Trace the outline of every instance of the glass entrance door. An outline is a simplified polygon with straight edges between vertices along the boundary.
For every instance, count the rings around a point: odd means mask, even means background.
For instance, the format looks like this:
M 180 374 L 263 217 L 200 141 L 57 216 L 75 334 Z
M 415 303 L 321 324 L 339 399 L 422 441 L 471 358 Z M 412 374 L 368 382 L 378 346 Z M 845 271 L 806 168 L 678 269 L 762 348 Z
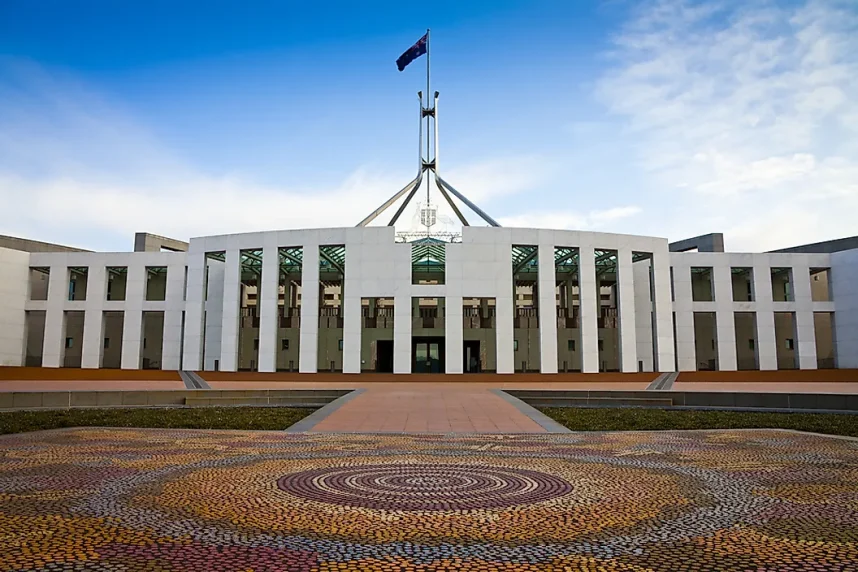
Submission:
M 415 373 L 426 373 L 429 371 L 428 350 L 428 343 L 418 342 L 415 346 L 415 367 L 414 369 Z
M 415 341 L 414 346 L 414 356 L 413 373 L 442 373 L 444 369 L 442 357 L 442 343 L 434 341 Z

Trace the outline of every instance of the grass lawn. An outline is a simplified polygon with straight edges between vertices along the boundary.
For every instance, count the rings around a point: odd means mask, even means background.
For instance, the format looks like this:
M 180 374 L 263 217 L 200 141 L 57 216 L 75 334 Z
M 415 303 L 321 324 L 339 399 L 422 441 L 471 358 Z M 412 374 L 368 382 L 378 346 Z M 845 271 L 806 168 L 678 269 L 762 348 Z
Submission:
M 785 413 L 718 411 L 673 410 L 632 408 L 539 408 L 543 413 L 571 430 L 580 431 L 674 430 L 704 429 L 771 428 L 788 429 L 828 434 L 858 437 L 858 415 L 815 413 Z
M 45 411 L 24 411 L 0 412 L 0 434 L 6 434 L 69 427 L 115 427 L 262 430 L 284 430 L 315 410 L 306 408 L 261 407 L 187 408 L 84 409 Z

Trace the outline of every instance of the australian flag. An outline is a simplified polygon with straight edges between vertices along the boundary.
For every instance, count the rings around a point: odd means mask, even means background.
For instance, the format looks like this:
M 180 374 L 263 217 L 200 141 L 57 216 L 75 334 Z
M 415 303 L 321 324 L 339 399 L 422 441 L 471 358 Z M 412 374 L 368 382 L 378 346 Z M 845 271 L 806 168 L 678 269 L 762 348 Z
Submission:
M 398 58 L 396 62 L 398 69 L 400 72 L 404 70 L 406 66 L 419 57 L 427 53 L 428 32 L 422 37 L 416 43 L 407 50 Z

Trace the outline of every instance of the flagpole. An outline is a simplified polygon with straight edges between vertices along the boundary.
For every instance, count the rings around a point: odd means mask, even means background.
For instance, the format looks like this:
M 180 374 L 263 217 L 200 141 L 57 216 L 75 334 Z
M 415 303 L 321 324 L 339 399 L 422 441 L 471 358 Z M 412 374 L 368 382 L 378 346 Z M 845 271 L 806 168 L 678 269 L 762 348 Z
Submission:
M 426 74 L 427 81 L 426 98 L 426 106 L 428 111 L 431 99 L 430 82 L 430 29 L 427 28 L 426 37 L 426 59 L 427 63 Z M 427 124 L 426 129 L 426 162 L 430 163 L 430 116 L 427 112 L 426 117 Z M 427 210 L 430 202 L 430 180 L 427 176 L 426 190 L 427 200 Z M 429 230 L 427 226 L 427 234 Z

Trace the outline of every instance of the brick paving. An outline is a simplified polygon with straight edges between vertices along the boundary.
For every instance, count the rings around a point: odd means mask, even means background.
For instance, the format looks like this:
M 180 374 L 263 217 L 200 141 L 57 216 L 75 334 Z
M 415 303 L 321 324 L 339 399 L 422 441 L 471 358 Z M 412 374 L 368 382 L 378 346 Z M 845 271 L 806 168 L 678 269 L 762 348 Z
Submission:
M 773 430 L 481 435 L 393 435 L 89 428 L 0 436 L 0 571 L 208 572 L 253 571 L 550 571 L 724 572 L 741 571 L 817 572 L 858 571 L 858 441 Z
M 364 388 L 363 392 L 347 402 L 313 427 L 311 431 L 330 432 L 371 432 L 510 433 L 544 433 L 545 429 L 510 403 L 490 391 L 491 387 L 462 384 L 402 384 L 373 384 Z
M 815 382 L 811 383 L 793 382 L 696 382 L 675 382 L 672 388 L 673 391 L 722 391 L 745 392 L 774 392 L 797 393 L 825 393 L 858 394 L 858 382 Z
M 180 380 L 173 381 L 161 380 L 90 380 L 82 379 L 80 380 L 0 380 L 0 392 L 64 391 L 106 391 L 125 390 L 132 391 L 186 389 L 184 383 Z

